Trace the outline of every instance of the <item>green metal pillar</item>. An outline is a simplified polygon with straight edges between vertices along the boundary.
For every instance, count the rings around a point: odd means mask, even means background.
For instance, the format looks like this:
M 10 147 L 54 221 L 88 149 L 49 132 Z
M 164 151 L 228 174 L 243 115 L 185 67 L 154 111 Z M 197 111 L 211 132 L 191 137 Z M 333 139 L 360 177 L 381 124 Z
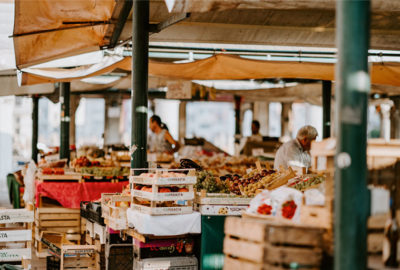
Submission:
M 61 159 L 66 158 L 69 160 L 70 156 L 69 155 L 69 139 L 70 117 L 70 82 L 64 82 L 60 84 L 60 93 L 61 113 L 60 136 L 60 157 Z
M 323 81 L 322 84 L 322 95 L 323 123 L 323 130 L 322 128 L 323 135 L 322 133 L 323 138 L 329 138 L 331 135 L 331 96 L 332 92 L 331 90 L 332 86 L 332 82 L 330 81 Z
M 131 143 L 131 149 L 132 153 L 131 160 L 131 168 L 143 168 L 147 167 L 147 131 L 148 95 L 148 57 L 149 35 L 149 0 L 134 0 L 133 5 L 132 28 L 133 26 L 132 45 L 133 50 L 132 55 L 132 120 Z
M 38 154 L 38 150 L 37 146 L 38 142 L 38 125 L 39 115 L 38 117 L 39 111 L 39 96 L 35 94 L 32 98 L 33 107 L 32 108 L 32 146 L 31 144 L 32 152 L 31 150 L 32 156 L 32 160 L 34 160 L 37 164 L 38 160 L 37 161 Z
M 342 0 L 337 2 L 336 15 L 338 58 L 338 63 L 336 67 L 336 108 L 337 146 L 335 176 L 335 215 L 334 219 L 335 247 L 334 269 L 339 270 L 348 270 L 367 269 L 367 220 L 369 209 L 369 194 L 367 188 L 367 172 L 366 157 L 367 135 L 367 107 L 370 82 L 368 71 L 368 60 L 370 13 L 370 0 Z

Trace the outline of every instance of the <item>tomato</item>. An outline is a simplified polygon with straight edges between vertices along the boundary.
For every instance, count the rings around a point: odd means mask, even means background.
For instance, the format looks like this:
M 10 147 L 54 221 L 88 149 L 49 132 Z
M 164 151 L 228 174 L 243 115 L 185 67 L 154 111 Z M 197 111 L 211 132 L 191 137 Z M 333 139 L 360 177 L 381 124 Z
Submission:
M 188 192 L 190 191 L 186 188 L 179 188 L 178 192 Z
M 172 191 L 168 188 L 160 188 L 159 191 L 161 193 L 168 193 Z

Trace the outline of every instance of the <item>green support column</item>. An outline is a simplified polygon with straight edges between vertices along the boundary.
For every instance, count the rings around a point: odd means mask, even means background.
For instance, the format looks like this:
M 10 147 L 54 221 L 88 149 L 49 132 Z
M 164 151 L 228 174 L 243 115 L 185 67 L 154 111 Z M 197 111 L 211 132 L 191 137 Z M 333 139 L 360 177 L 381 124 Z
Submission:
M 60 84 L 60 93 L 61 113 L 60 136 L 60 157 L 61 159 L 66 158 L 69 160 L 70 156 L 69 155 L 69 139 L 70 117 L 70 82 L 65 82 Z
M 133 50 L 132 55 L 132 120 L 131 143 L 132 152 L 131 161 L 131 168 L 143 168 L 147 167 L 147 133 L 148 93 L 148 57 L 149 35 L 149 0 L 133 0 L 133 6 L 132 25 L 133 29 L 132 42 L 132 46 Z
M 329 138 L 331 135 L 331 96 L 332 92 L 331 90 L 332 86 L 332 82 L 330 81 L 323 81 L 322 84 L 322 101 L 323 107 L 322 105 L 323 113 L 323 138 Z
M 32 95 L 32 101 L 33 105 L 32 110 L 32 146 L 31 144 L 32 152 L 32 160 L 34 160 L 37 164 L 38 160 L 37 161 L 38 154 L 38 150 L 37 146 L 38 140 L 38 125 L 39 115 L 38 117 L 39 111 L 39 97 L 38 95 L 34 95 L 33 97 Z
M 339 270 L 362 270 L 367 269 L 367 219 L 369 211 L 369 194 L 367 188 L 367 172 L 366 157 L 367 135 L 367 107 L 370 82 L 368 71 L 368 60 L 370 13 L 370 0 L 342 0 L 337 2 L 336 14 L 338 61 L 336 72 L 336 123 L 338 139 L 335 163 L 335 215 L 334 219 L 335 247 L 334 269 Z

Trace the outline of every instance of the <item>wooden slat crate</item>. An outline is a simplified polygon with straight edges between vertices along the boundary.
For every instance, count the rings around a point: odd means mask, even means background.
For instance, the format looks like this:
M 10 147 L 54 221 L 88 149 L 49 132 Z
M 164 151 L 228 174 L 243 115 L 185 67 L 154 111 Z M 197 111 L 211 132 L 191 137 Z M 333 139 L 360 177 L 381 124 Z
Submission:
M 81 226 L 80 209 L 71 209 L 60 207 L 44 207 L 40 208 L 36 208 L 35 215 L 35 243 L 36 255 L 40 258 L 46 257 L 48 253 L 47 248 L 42 245 L 40 236 L 43 231 L 50 231 L 54 232 L 65 233 L 66 237 L 69 241 L 73 241 L 79 244 L 81 239 Z
M 96 270 L 96 262 L 95 260 L 96 246 L 92 245 L 77 245 L 67 240 L 65 234 L 61 233 L 53 232 L 49 232 L 43 231 L 41 237 L 41 241 L 46 245 L 47 245 L 52 254 L 60 258 L 60 270 Z
M 128 228 L 126 212 L 128 208 L 132 197 L 128 196 L 119 194 L 104 193 L 101 198 L 102 216 L 104 219 L 105 224 L 109 227 L 114 230 L 123 230 Z
M 322 247 L 324 230 L 322 228 L 297 225 L 281 224 L 276 222 L 249 220 L 239 218 L 229 217 L 225 223 L 225 230 L 224 251 L 226 259 L 223 269 L 289 269 L 291 265 L 295 264 L 300 267 L 296 269 L 319 269 L 322 259 Z
M 30 269 L 31 252 L 32 234 L 32 226 L 34 219 L 34 215 L 33 210 L 27 209 L 0 209 L 0 263 L 9 262 L 21 262 L 23 269 Z
M 97 229 L 97 233 L 96 234 L 95 230 L 94 226 L 93 226 L 86 224 L 88 228 L 85 232 L 85 239 L 86 245 L 93 245 L 96 247 L 95 260 L 96 269 L 99 270 L 104 270 L 106 269 L 105 262 L 106 261 L 105 256 L 105 242 L 100 241 L 100 235 Z M 95 224 L 99 226 L 101 225 L 97 224 Z M 93 222 L 92 225 L 94 225 Z

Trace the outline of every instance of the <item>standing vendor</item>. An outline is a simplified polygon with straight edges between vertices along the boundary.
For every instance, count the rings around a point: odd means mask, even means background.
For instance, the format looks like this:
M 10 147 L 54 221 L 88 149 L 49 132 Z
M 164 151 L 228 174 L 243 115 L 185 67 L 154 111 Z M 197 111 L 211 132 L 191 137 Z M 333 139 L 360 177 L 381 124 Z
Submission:
M 178 151 L 181 145 L 176 141 L 174 139 L 171 135 L 166 127 L 162 122 L 160 117 L 154 114 L 150 119 L 149 126 L 152 132 L 149 137 L 149 148 L 150 152 L 161 153 L 165 153 L 172 154 Z
M 310 150 L 312 141 L 315 140 L 318 135 L 317 131 L 314 127 L 310 126 L 303 126 L 298 132 L 296 137 L 297 138 L 283 144 L 278 150 L 275 157 L 274 168 L 279 169 L 282 165 L 286 170 L 289 166 L 304 167 L 308 168 L 311 167 L 311 156 L 309 152 Z

